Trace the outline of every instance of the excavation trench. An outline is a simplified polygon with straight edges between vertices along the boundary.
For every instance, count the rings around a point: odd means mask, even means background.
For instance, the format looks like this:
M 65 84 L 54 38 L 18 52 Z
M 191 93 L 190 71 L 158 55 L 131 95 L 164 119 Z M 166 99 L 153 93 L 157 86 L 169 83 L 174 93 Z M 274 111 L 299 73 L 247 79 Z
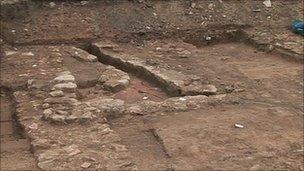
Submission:
M 98 57 L 99 62 L 109 65 L 113 66 L 118 69 L 122 70 L 146 81 L 153 84 L 155 86 L 160 88 L 170 96 L 199 95 L 206 95 L 208 96 L 216 94 L 229 93 L 231 92 L 205 92 L 194 90 L 185 89 L 184 83 L 181 83 L 182 78 L 178 77 L 179 73 L 174 71 L 170 73 L 172 70 L 163 69 L 155 70 L 152 65 L 146 64 L 148 60 L 146 59 L 154 59 L 153 55 L 149 58 L 145 57 L 136 59 L 136 54 L 134 60 L 133 60 L 131 56 L 126 58 L 119 56 L 116 52 L 112 53 L 112 47 L 104 47 L 100 48 L 97 43 L 92 43 L 92 44 L 84 48 L 87 52 L 94 55 Z M 180 32 L 176 32 L 168 33 L 168 35 L 155 35 L 156 33 L 135 34 L 134 39 L 138 39 L 149 40 L 152 36 L 154 41 L 165 40 L 166 38 L 171 36 L 177 40 L 181 40 L 187 44 L 194 45 L 198 49 L 218 44 L 233 43 L 247 44 L 256 48 L 262 51 L 266 51 L 268 47 L 259 44 L 250 39 L 241 28 L 241 26 L 236 26 L 232 25 L 223 30 L 218 33 L 209 34 L 200 29 L 194 30 L 184 30 Z M 196 77 L 192 73 L 188 74 L 188 78 L 192 79 L 192 77 Z M 170 61 L 166 61 L 168 58 L 161 62 L 166 63 L 170 63 Z M 173 75 L 178 75 L 169 79 L 170 74 Z M 213 38 L 210 40 L 206 40 L 210 35 Z M 130 52 L 125 55 L 133 55 Z M 196 85 L 194 86 L 198 86 L 203 84 Z M 193 33 L 194 35 L 189 34 Z
M 30 144 L 28 138 L 24 135 L 24 130 L 18 120 L 18 118 L 16 115 L 16 105 L 13 99 L 10 91 L 5 90 L 1 89 L 1 118 L 1 158 L 1 168 L 5 170 L 7 169 L 14 168 L 17 170 L 29 170 L 37 168 L 35 159 L 32 153 L 31 154 L 31 149 Z
M 131 74 L 142 79 L 143 79 L 152 84 L 159 87 L 170 96 L 180 96 L 181 94 L 181 89 L 173 84 L 166 81 L 156 75 L 152 73 L 148 70 L 141 66 L 137 66 L 132 64 L 127 61 L 125 62 L 121 60 L 108 55 L 103 54 L 102 52 L 92 46 L 88 49 L 89 53 L 94 55 L 98 57 L 99 61 L 104 64 L 113 66 L 116 68 Z
M 16 106 L 13 100 L 12 101 L 11 93 L 7 90 L 1 89 L 1 137 L 3 137 L 9 135 L 13 136 L 17 138 L 24 138 L 24 134 L 21 126 L 16 115 L 16 110 L 15 112 Z
M 82 49 L 86 50 L 89 53 L 97 56 L 101 63 L 114 66 L 116 68 L 132 74 L 147 81 L 152 84 L 159 87 L 170 96 L 198 95 L 204 94 L 208 96 L 214 94 L 210 93 L 192 92 L 188 94 L 185 94 L 183 89 L 176 80 L 167 79 L 166 76 L 162 76 L 163 72 L 168 72 L 166 71 L 160 71 L 156 72 L 141 64 L 137 64 L 141 61 L 133 61 L 125 60 L 107 53 L 106 51 L 111 49 L 104 48 L 100 48 L 94 43 Z M 158 40 L 163 40 L 167 38 L 174 38 L 177 40 L 182 40 L 183 42 L 191 44 L 197 47 L 206 46 L 219 43 L 230 42 L 234 42 L 238 41 L 242 34 L 241 30 L 242 26 L 234 25 L 227 25 L 225 30 L 218 29 L 218 26 L 211 27 L 217 30 L 213 33 L 211 33 L 207 30 L 203 29 L 196 29 L 175 31 L 167 33 L 150 32 L 146 33 L 135 33 L 131 36 L 134 41 L 151 40 L 149 39 Z M 210 36 L 213 38 L 210 41 L 205 39 Z M 153 59 L 153 57 L 150 58 Z
M 169 150 L 165 148 L 163 138 L 158 135 L 156 130 L 153 126 L 149 127 L 149 123 L 141 116 L 125 115 L 125 116 L 113 118 L 108 118 L 110 124 L 115 132 L 119 134 L 122 139 L 122 143 L 127 146 L 140 170 L 169 170 L 173 168 L 174 156 L 168 153 Z M 101 51 L 90 47 L 87 51 L 91 54 L 93 54 L 99 58 L 99 62 L 110 65 L 129 73 L 131 79 L 129 87 L 126 88 L 126 93 L 122 95 L 120 91 L 113 96 L 116 98 L 122 99 L 126 101 L 131 99 L 130 103 L 132 103 L 142 99 L 140 97 L 133 101 L 132 99 L 135 93 L 151 93 L 149 89 L 159 88 L 163 89 L 166 93 L 172 96 L 181 96 L 181 88 L 172 83 L 165 80 L 144 67 L 130 62 L 121 60 L 110 55 L 105 54 Z M 256 75 L 252 75 L 252 69 L 267 63 L 273 59 L 277 58 L 266 55 L 265 58 L 257 59 L 249 64 L 247 59 L 240 60 L 234 57 L 236 53 L 231 53 L 230 62 L 230 66 L 226 64 L 225 70 L 230 71 L 223 74 L 219 72 L 216 74 L 226 77 L 233 73 L 233 78 L 236 70 L 232 70 L 233 67 L 239 67 L 243 73 L 249 77 L 255 78 Z M 230 52 L 230 49 L 225 49 L 226 45 L 220 45 L 217 48 L 224 51 L 223 58 Z M 210 52 L 210 61 L 204 61 L 211 65 L 214 59 L 213 50 L 204 49 Z M 198 65 L 201 63 L 192 64 L 196 62 L 190 61 L 189 65 L 195 68 L 203 68 L 204 65 Z M 271 72 L 284 73 L 285 70 L 280 70 L 280 67 L 276 68 L 270 68 Z M 228 45 L 235 49 L 239 47 L 246 49 L 249 47 L 239 46 L 232 44 Z M 161 100 L 168 97 L 162 93 L 157 100 Z M 254 56 L 250 59 L 254 59 L 257 57 L 251 49 L 249 55 Z M 160 92 L 160 91 L 152 91 L 156 98 Z M 278 60 L 278 65 L 289 67 L 282 64 L 284 63 Z M 245 68 L 243 64 L 249 65 L 253 68 Z M 245 77 L 239 77 L 242 81 L 246 82 Z M 258 76 L 263 75 L 256 71 Z M 181 122 L 185 123 L 188 121 L 182 120 Z M 134 117 L 129 119 L 125 117 Z M 265 77 L 270 75 L 264 74 Z M 237 49 L 236 52 L 240 53 Z M 175 127 L 178 128 L 179 124 Z M 138 92 L 139 89 L 142 92 Z M 33 159 L 30 156 L 29 159 Z M 136 90 L 134 93 L 133 89 Z M 221 61 L 222 59 L 217 60 Z M 195 121 L 196 116 L 194 118 Z
M 120 118 L 110 118 L 109 121 L 113 130 L 120 134 L 120 136 L 122 139 L 122 143 L 127 146 L 130 151 L 132 155 L 132 158 L 138 167 L 139 170 L 172 170 L 172 165 L 171 156 L 169 156 L 167 151 L 162 142 L 155 133 L 155 131 L 146 124 L 142 117 L 130 116 L 125 116 Z

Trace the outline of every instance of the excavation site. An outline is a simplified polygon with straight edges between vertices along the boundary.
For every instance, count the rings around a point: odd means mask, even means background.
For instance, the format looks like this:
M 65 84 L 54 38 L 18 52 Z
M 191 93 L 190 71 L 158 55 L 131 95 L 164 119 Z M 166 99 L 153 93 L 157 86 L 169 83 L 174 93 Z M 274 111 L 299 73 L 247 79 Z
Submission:
M 1 170 L 304 170 L 304 135 L 303 120 L 304 62 L 303 19 L 304 5 L 302 0 L 261 0 L 257 1 L 233 0 L 91 0 L 84 1 L 50 0 L 1 0 L 1 31 L 0 42 L 1 82 L 0 86 L 1 104 Z

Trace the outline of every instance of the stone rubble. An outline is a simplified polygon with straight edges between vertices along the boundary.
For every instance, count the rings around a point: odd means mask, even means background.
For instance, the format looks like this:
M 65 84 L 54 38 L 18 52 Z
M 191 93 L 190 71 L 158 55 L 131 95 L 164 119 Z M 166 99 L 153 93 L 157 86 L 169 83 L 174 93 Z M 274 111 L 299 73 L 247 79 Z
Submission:
M 111 66 L 109 66 L 103 73 L 98 80 L 99 84 L 103 85 L 104 89 L 114 92 L 117 92 L 124 89 L 128 86 L 130 82 L 130 78 L 128 74 Z
M 17 51 L 4 51 L 5 56 L 9 56 L 19 53 Z
M 53 81 L 54 85 L 51 92 L 49 93 L 50 97 L 46 98 L 43 105 L 44 106 L 43 117 L 44 119 L 53 123 L 71 123 L 76 122 L 83 123 L 92 120 L 100 115 L 100 110 L 90 106 L 77 100 L 76 92 L 77 86 L 74 82 L 75 82 L 75 78 L 68 70 L 59 74 Z
M 77 87 L 77 86 L 76 84 L 71 82 L 66 82 L 68 83 L 59 83 L 55 85 L 54 85 L 52 90 L 61 90 L 65 92 L 75 92 L 75 91 Z
M 64 96 L 64 92 L 61 90 L 55 90 L 49 93 L 52 97 L 60 97 Z
M 57 77 L 54 79 L 54 82 L 58 83 L 62 83 L 73 82 L 75 81 L 75 77 L 71 75 L 61 75 Z
M 99 120 L 96 122 L 89 122 L 88 124 L 75 126 L 73 125 L 63 127 L 59 125 L 47 124 L 40 119 L 32 112 L 24 112 L 31 109 L 33 106 L 28 103 L 32 96 L 27 91 L 16 91 L 14 94 L 14 98 L 17 104 L 16 114 L 20 119 L 20 123 L 24 126 L 28 136 L 30 137 L 34 155 L 37 157 L 38 167 L 43 170 L 80 170 L 84 169 L 105 170 L 137 170 L 137 167 L 131 159 L 131 155 L 126 147 L 120 143 L 121 140 L 119 136 L 111 129 L 109 124 L 103 122 L 102 120 L 106 120 L 104 116 L 98 116 Z M 95 107 L 88 107 L 86 108 L 76 108 L 82 111 L 94 111 Z M 58 114 L 57 119 L 61 122 L 68 119 Z M 50 113 L 51 109 L 47 108 L 44 113 Z M 33 118 L 31 120 L 25 119 L 29 117 Z
M 104 97 L 92 99 L 86 102 L 87 105 L 93 106 L 105 113 L 112 116 L 130 114 L 142 115 L 151 114 L 158 112 L 169 112 L 186 111 L 200 108 L 209 103 L 222 101 L 226 96 L 225 94 L 221 95 L 217 95 L 208 97 L 204 95 L 189 96 L 179 97 L 175 97 L 169 98 L 161 102 L 157 102 L 149 100 L 144 100 L 140 102 L 132 104 L 127 104 L 123 101 L 118 99 L 106 98 Z
M 99 97 L 101 98 L 96 98 L 88 101 L 84 103 L 90 106 L 92 106 L 100 110 L 101 112 L 102 113 L 110 115 L 120 114 L 124 113 L 126 106 L 125 102 L 122 100 L 109 98 L 103 97 Z
M 185 86 L 182 90 L 182 95 L 194 95 L 198 94 L 209 95 L 215 95 L 217 92 L 217 88 L 213 85 L 203 85 L 199 83 L 195 82 L 188 86 Z
M 85 102 L 80 101 L 77 92 L 80 84 L 76 84 L 74 76 L 68 71 L 52 80 L 51 91 L 46 91 L 41 88 L 48 88 L 48 84 L 41 82 L 34 74 L 48 76 L 49 69 L 39 72 L 19 73 L 19 77 L 34 77 L 25 79 L 29 88 L 28 99 L 20 102 L 23 97 L 17 95 L 17 117 L 30 139 L 40 169 L 47 170 L 81 170 L 85 169 L 104 170 L 132 170 L 137 168 L 130 159 L 125 146 L 120 144 L 119 138 L 106 122 L 105 115 L 130 114 L 142 115 L 162 112 L 183 111 L 205 107 L 204 104 L 223 99 L 225 95 L 218 95 L 217 87 L 204 83 L 199 79 L 192 80 L 192 75 L 186 75 L 170 69 L 153 66 L 136 58 L 131 59 L 122 57 L 124 66 L 130 66 L 149 77 L 156 78 L 157 82 L 171 91 L 184 96 L 169 98 L 162 102 L 151 101 L 145 96 L 142 101 L 134 104 L 127 104 L 121 100 L 102 97 Z M 114 69 L 107 69 L 98 81 L 104 89 L 116 92 L 125 88 L 129 85 L 130 79 L 128 75 Z M 293 48 L 300 43 L 294 42 L 280 42 L 274 45 L 262 42 L 261 45 L 267 45 L 269 50 L 283 50 L 294 55 L 291 50 L 299 51 L 299 57 L 303 60 L 303 49 Z M 267 18 L 261 18 L 265 20 L 272 18 L 276 21 L 271 11 L 280 12 L 269 8 L 283 5 L 275 3 L 271 4 L 271 0 L 264 0 L 259 3 L 255 14 L 270 13 Z M 89 62 L 97 62 L 97 57 L 77 48 L 70 48 L 70 53 L 72 57 L 80 61 Z M 215 2 L 201 6 L 200 1 L 190 2 L 191 11 L 187 14 L 194 14 L 207 8 L 211 12 L 216 12 L 216 6 L 224 6 Z M 5 23 L 15 40 L 19 41 L 23 28 L 15 28 L 9 23 Z M 207 24 L 218 19 L 212 18 L 213 14 L 209 16 L 198 16 L 196 23 L 206 24 L 203 20 L 211 20 Z M 187 50 L 181 50 L 176 57 L 187 59 L 191 57 L 191 52 Z M 65 11 L 64 6 L 57 2 L 47 2 L 47 6 Z M 64 126 L 52 124 L 41 119 L 41 115 L 45 120 L 55 123 L 87 122 L 85 124 L 69 124 Z M 101 47 L 103 55 L 108 53 L 103 48 L 115 51 L 116 45 L 106 45 Z M 222 159 L 235 161 L 242 158 L 233 154 L 229 154 Z M 58 63 L 65 64 L 60 53 L 54 52 L 52 57 L 57 59 Z M 252 166 L 247 164 L 251 170 L 261 170 L 266 166 L 257 164 Z M 159 24 L 144 24 L 140 26 L 153 30 Z M 226 93 L 243 91 L 245 89 L 225 88 Z M 137 0 L 145 6 L 152 7 L 155 12 L 159 9 L 149 5 L 149 1 Z M 41 68 L 40 63 L 32 63 L 30 68 L 39 71 Z M 201 38 L 211 42 L 218 39 L 213 35 Z M 44 34 L 37 36 L 38 41 L 51 38 Z M 91 30 L 99 30 L 91 26 L 83 28 L 88 29 L 86 33 L 91 34 Z M 7 56 L 15 56 L 15 51 L 4 51 Z M 166 15 L 153 13 L 154 16 L 165 19 Z M 296 168 L 289 166 L 296 164 L 285 162 L 287 168 Z M 221 10 L 230 18 L 229 10 Z M 80 21 L 91 23 L 90 17 Z M 27 41 L 31 42 L 37 40 L 28 36 Z M 34 56 L 32 52 L 21 54 L 27 56 Z M 90 1 L 81 1 L 80 5 L 86 5 Z M 40 27 L 36 28 L 33 35 L 37 35 Z M 261 37 L 269 38 L 269 34 L 261 34 Z M 298 39 L 288 34 L 284 34 L 291 39 Z M 176 29 L 185 29 L 188 27 L 182 25 Z M 232 23 L 240 24 L 243 19 Z M 270 159 L 274 156 L 261 155 Z M 185 148 L 189 155 L 193 152 Z M 295 132 L 291 132 L 291 136 L 296 136 Z M 248 154 L 252 155 L 251 151 L 244 151 Z M 172 21 L 174 26 L 179 21 Z M 82 34 L 75 34 L 82 39 Z M 266 8 L 258 9 L 264 4 Z M 268 39 L 277 41 L 276 37 Z M 110 56 L 115 60 L 116 54 Z M 251 145 L 242 142 L 243 146 Z M 295 142 L 291 147 L 299 145 Z M 194 152 L 200 150 L 199 146 L 197 150 L 193 148 Z M 34 51 L 37 59 L 39 54 Z M 292 13 L 297 14 L 297 8 Z M 202 128 L 199 133 L 205 133 Z M 43 98 L 37 100 L 38 95 Z M 194 144 L 186 143 L 190 147 Z M 34 25 L 40 22 L 35 20 Z M 26 26 L 32 23 L 25 22 Z M 231 163 L 238 165 L 237 161 Z M 194 26 L 189 22 L 189 27 Z M 156 51 L 161 51 L 160 46 Z M 85 18 L 88 15 L 80 15 Z M 57 28 L 55 23 L 53 30 Z M 274 29 L 266 29 L 272 32 Z M 303 170 L 302 164 L 299 170 Z M 249 155 L 248 160 L 253 158 Z M 227 16 L 220 14 L 223 18 Z M 25 34 L 31 36 L 30 32 Z M 92 32 L 94 36 L 99 35 Z M 291 49 L 280 49 L 287 47 Z M 243 151 L 248 149 L 242 147 Z M 1 5 L 8 0 L 4 0 Z M 11 0 L 16 2 L 21 0 Z M 56 19 L 61 19 L 64 15 Z M 254 17 L 259 18 L 259 14 Z M 275 22 L 275 26 L 280 25 Z M 210 145 L 206 142 L 205 146 Z M 272 34 L 278 36 L 281 34 Z M 45 93 L 48 97 L 44 97 Z M 208 95 L 216 95 L 208 97 Z M 224 3 L 220 0 L 219 3 Z
M 86 62 L 97 62 L 98 60 L 98 58 L 96 56 L 92 55 L 85 51 L 81 49 L 74 47 L 69 47 L 65 49 L 67 50 L 66 51 L 70 53 L 70 55 L 76 59 Z

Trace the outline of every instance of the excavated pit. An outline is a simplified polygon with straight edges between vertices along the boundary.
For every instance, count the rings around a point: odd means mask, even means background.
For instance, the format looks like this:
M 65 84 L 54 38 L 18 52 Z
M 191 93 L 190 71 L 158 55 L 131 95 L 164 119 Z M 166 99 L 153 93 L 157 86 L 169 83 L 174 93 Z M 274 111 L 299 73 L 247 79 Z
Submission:
M 4 34 L 3 39 L 8 47 L 1 63 L 3 64 L 1 83 L 14 89 L 14 97 L 17 101 L 18 118 L 2 121 L 5 108 L 1 106 L 1 158 L 5 157 L 5 165 L 0 168 L 36 169 L 36 162 L 40 169 L 77 170 L 83 169 L 118 170 L 221 170 L 263 170 L 282 169 L 303 170 L 303 77 L 303 56 L 277 43 L 257 39 L 247 31 L 253 28 L 242 22 L 233 22 L 229 15 L 223 25 L 213 25 L 225 20 L 222 12 L 229 11 L 224 7 L 215 18 L 205 23 L 204 7 L 211 11 L 225 1 L 214 2 L 213 6 L 204 1 L 197 1 L 193 3 L 174 1 L 148 1 L 132 3 L 126 2 L 65 2 L 55 1 L 55 7 L 48 7 L 53 3 L 36 1 L 45 12 L 33 8 L 34 16 L 31 11 L 11 15 L 8 8 L 4 11 Z M 23 129 L 11 133 L 19 136 L 23 131 L 26 135 L 15 138 L 9 143 L 22 140 L 22 151 L 12 155 L 2 153 L 6 135 L 2 136 L 2 129 L 15 127 L 5 127 L 4 122 L 19 123 Z M 65 83 L 67 77 L 70 92 L 54 91 L 54 84 Z M 75 104 L 70 106 L 58 105 L 57 99 L 66 100 Z M 27 167 L 11 166 L 12 162 L 26 161 Z M 33 152 L 37 160 L 29 152 L 28 135 L 30 135 Z M 247 15 L 256 19 L 265 9 L 260 7 L 262 11 Z M 57 118 L 45 117 L 55 111 Z M 46 19 L 50 17 L 50 25 L 44 24 Z M 27 27 L 13 28 L 20 23 Z M 4 146 L 5 151 L 14 145 Z M 262 16 L 262 21 L 271 21 Z M 59 21 L 68 21 L 61 26 Z M 57 31 L 61 28 L 68 28 L 61 32 Z M 30 30 L 27 25 L 32 25 L 34 29 Z M 248 14 L 245 8 L 241 14 Z M 27 8 L 26 4 L 21 4 L 22 8 Z M 270 7 L 266 12 L 273 13 Z M 243 125 L 241 129 L 234 125 Z M 159 11 L 166 9 L 169 13 Z M 229 2 L 227 6 L 236 4 Z M 57 112 L 56 105 L 61 108 Z M 174 8 L 168 8 L 169 3 Z M 67 119 L 74 119 L 68 123 Z M 249 12 L 253 10 L 250 5 Z M 145 20 L 157 22 L 150 23 Z M 91 112 L 81 113 L 87 110 Z
M 175 96 L 181 100 L 185 100 L 183 96 L 188 97 L 207 94 L 210 98 L 214 95 L 224 94 L 232 98 L 232 102 L 224 102 L 229 105 L 253 104 L 239 112 L 249 112 L 259 104 L 270 104 L 270 110 L 277 110 L 280 105 L 300 110 L 301 102 L 301 86 L 297 78 L 301 78 L 301 64 L 282 58 L 275 54 L 263 52 L 240 41 L 236 41 L 238 33 L 229 38 L 221 41 L 218 37 L 215 42 L 199 43 L 195 40 L 170 39 L 166 37 L 155 39 L 147 39 L 142 42 L 142 49 L 135 45 L 115 42 L 119 50 L 107 47 L 98 49 L 95 42 L 90 48 L 82 48 L 91 54 L 96 55 L 101 65 L 109 65 L 123 71 L 130 76 L 130 82 L 128 86 L 121 90 L 113 92 L 100 86 L 94 76 L 88 84 L 80 84 L 78 92 L 82 101 L 93 100 L 104 96 L 122 100 L 131 105 L 147 100 L 161 103 Z M 209 163 L 217 156 L 199 158 L 191 163 L 193 156 L 204 156 L 209 153 L 209 148 L 217 150 L 218 145 L 212 146 L 207 138 L 198 133 L 207 131 L 196 121 L 192 127 L 191 122 L 196 120 L 198 116 L 202 119 L 202 113 L 208 113 L 210 106 L 206 105 L 200 113 L 195 110 L 183 109 L 175 111 L 170 109 L 160 110 L 154 114 L 144 116 L 115 114 L 115 110 L 106 117 L 111 129 L 117 133 L 121 139 L 120 143 L 127 148 L 131 155 L 131 159 L 139 169 L 148 170 L 162 170 L 210 168 L 218 167 Z M 202 93 L 189 89 L 188 85 L 196 81 L 186 81 L 193 78 L 200 80 L 202 84 L 212 84 L 218 89 L 214 94 Z M 73 65 L 78 60 L 72 59 L 76 61 L 69 64 L 74 74 L 79 72 L 82 68 L 73 70 Z M 221 163 L 232 169 L 239 167 L 229 165 L 231 160 Z M 231 124 L 223 120 L 218 123 L 214 119 L 211 124 Z M 185 138 L 181 134 L 190 139 L 191 145 L 188 149 Z M 239 117 L 232 116 L 226 119 L 238 121 Z M 212 130 L 219 135 L 225 134 L 220 130 Z M 162 120 L 168 120 L 169 131 Z M 187 52 L 185 56 L 178 56 L 180 51 Z M 207 142 L 208 146 L 203 147 L 200 142 Z M 258 161 L 263 159 L 259 155 L 255 154 Z M 217 104 L 212 104 L 214 109 L 218 108 Z M 287 91 L 288 87 L 292 87 L 293 91 Z M 197 164 L 205 160 L 204 165 Z M 264 123 L 259 117 L 258 122 Z M 184 94 L 187 90 L 191 94 Z M 225 127 L 226 131 L 232 129 Z M 177 79 L 175 74 L 180 74 Z M 247 119 L 242 119 L 245 124 Z M 291 141 L 296 140 L 291 136 Z M 236 153 L 242 153 L 236 149 Z M 83 63 L 81 67 L 87 66 Z M 246 169 L 247 165 L 241 167 Z M 199 85 L 194 83 L 194 87 Z M 190 111 L 185 113 L 180 111 Z M 286 109 L 289 113 L 291 110 Z

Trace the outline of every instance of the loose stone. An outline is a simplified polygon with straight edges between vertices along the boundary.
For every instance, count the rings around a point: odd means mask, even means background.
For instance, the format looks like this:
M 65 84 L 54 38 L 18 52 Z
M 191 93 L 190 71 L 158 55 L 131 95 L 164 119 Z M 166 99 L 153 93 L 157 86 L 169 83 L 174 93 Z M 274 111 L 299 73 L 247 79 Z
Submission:
M 34 123 L 28 127 L 33 130 L 37 130 L 38 128 L 38 124 Z
M 70 83 L 61 83 L 54 85 L 54 89 L 58 90 L 62 90 L 65 91 L 63 90 L 74 92 L 76 90 L 77 86 L 75 83 L 68 82 Z
M 46 109 L 50 107 L 51 106 L 47 103 L 44 103 L 42 106 L 43 109 Z
M 61 83 L 74 82 L 75 81 L 75 77 L 72 75 L 61 75 L 57 77 L 53 80 L 57 83 Z
M 52 115 L 51 117 L 52 121 L 57 122 L 64 122 L 65 120 L 65 116 L 54 114 L 56 115 Z
M 50 92 L 50 95 L 53 97 L 60 97 L 64 96 L 64 92 L 61 90 L 57 90 Z
M 47 116 L 51 115 L 53 112 L 51 109 L 45 109 L 43 112 L 44 115 Z
M 91 165 L 91 163 L 85 162 L 80 166 L 83 168 L 89 168 Z

